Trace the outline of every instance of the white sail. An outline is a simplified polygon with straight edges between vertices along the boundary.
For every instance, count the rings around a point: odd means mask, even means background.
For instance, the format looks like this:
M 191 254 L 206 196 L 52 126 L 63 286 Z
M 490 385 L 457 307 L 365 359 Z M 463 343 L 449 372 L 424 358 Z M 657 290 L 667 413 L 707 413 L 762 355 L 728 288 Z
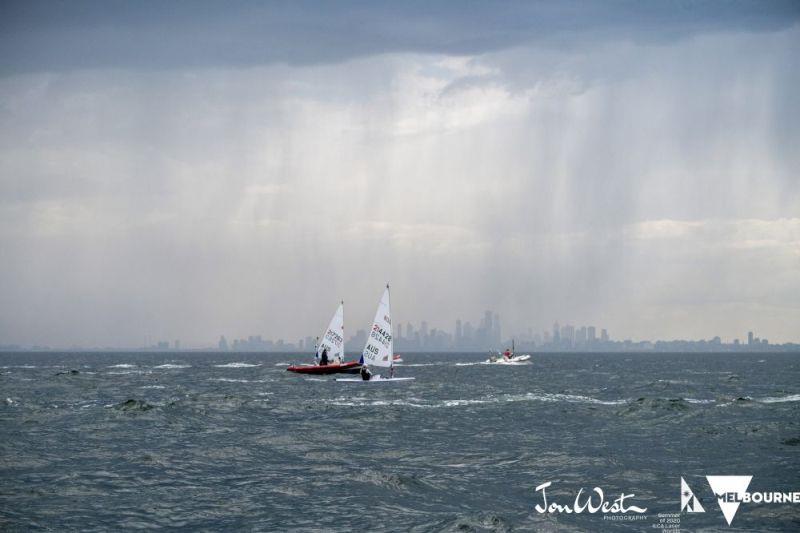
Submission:
M 388 284 L 379 303 L 373 323 L 363 353 L 363 359 L 365 364 L 382 367 L 391 367 L 393 363 L 393 341 L 391 321 L 390 302 L 389 287 Z
M 327 329 L 321 338 L 317 348 L 316 357 L 318 361 L 321 357 L 323 350 L 327 348 L 329 362 L 333 362 L 337 360 L 340 362 L 344 362 L 344 336 L 343 313 L 343 301 L 335 313 Z

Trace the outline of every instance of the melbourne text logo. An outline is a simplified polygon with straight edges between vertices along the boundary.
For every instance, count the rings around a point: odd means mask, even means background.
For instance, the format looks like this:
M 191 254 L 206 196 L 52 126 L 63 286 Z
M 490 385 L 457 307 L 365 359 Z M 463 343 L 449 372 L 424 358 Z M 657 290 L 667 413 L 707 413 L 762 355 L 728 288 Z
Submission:
M 722 512 L 728 524 L 731 525 L 741 503 L 772 504 L 789 503 L 800 504 L 800 492 L 785 492 L 769 491 L 747 492 L 748 488 L 753 476 L 706 476 L 710 486 L 716 497 Z

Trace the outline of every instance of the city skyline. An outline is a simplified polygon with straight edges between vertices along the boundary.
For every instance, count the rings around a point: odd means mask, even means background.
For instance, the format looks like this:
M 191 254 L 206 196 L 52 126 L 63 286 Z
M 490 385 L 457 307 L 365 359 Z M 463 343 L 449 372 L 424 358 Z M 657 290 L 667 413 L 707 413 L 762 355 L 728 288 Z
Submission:
M 474 326 L 470 320 L 454 319 L 452 331 L 440 326 L 432 326 L 427 320 L 399 322 L 394 327 L 395 352 L 466 352 L 501 351 L 515 343 L 518 350 L 535 350 L 547 352 L 592 351 L 610 352 L 619 351 L 707 351 L 756 350 L 788 348 L 794 350 L 800 349 L 800 343 L 794 341 L 771 343 L 751 330 L 741 337 L 723 339 L 718 335 L 699 338 L 651 339 L 613 338 L 608 329 L 594 325 L 574 325 L 569 322 L 554 321 L 550 328 L 528 328 L 526 332 L 517 332 L 504 335 L 500 314 L 487 309 Z M 316 336 L 307 335 L 295 341 L 280 336 L 273 338 L 256 333 L 243 337 L 220 335 L 216 342 L 184 342 L 180 339 L 168 340 L 160 339 L 152 343 L 146 342 L 142 345 L 124 347 L 75 345 L 51 348 L 45 345 L 23 346 L 0 343 L 0 351 L 70 348 L 97 350 L 117 350 L 189 351 L 206 350 L 257 352 L 313 352 Z M 356 328 L 354 333 L 345 336 L 345 348 L 348 353 L 359 353 L 366 341 L 366 328 Z

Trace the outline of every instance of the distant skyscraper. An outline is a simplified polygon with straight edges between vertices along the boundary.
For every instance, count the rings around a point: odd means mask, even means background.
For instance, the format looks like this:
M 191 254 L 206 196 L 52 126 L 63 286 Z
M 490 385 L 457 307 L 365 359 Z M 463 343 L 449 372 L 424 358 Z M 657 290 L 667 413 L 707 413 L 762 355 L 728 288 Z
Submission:
M 403 336 L 403 330 L 402 323 L 398 323 L 397 328 L 396 335 L 395 333 L 396 338 L 401 339 Z
M 463 334 L 462 323 L 460 319 L 457 319 L 455 329 L 455 341 L 456 347 L 461 347 L 463 343 Z
M 462 336 L 464 346 L 472 346 L 474 341 L 474 329 L 471 323 L 468 320 L 463 327 L 463 338 Z
M 553 326 L 552 336 L 552 340 L 554 344 L 556 344 L 560 343 L 561 338 L 560 334 L 560 330 L 559 323 L 556 321 Z
M 596 341 L 596 330 L 594 326 L 589 326 L 587 329 L 587 333 L 588 343 L 593 345 Z
M 752 345 L 754 342 L 754 335 L 752 331 L 749 331 L 748 334 L 748 345 Z
M 605 328 L 601 330 L 601 341 L 606 342 L 610 341 L 609 340 L 609 336 L 607 330 Z
M 562 343 L 570 347 L 573 346 L 574 342 L 575 330 L 574 326 L 568 324 L 561 327 L 560 335 Z
M 575 335 L 575 344 L 579 346 L 581 345 L 585 345 L 587 340 L 587 330 L 585 326 L 583 326 L 576 330 Z
M 220 350 L 227 351 L 228 349 L 228 343 L 224 335 L 221 335 L 218 343 L 218 347 Z

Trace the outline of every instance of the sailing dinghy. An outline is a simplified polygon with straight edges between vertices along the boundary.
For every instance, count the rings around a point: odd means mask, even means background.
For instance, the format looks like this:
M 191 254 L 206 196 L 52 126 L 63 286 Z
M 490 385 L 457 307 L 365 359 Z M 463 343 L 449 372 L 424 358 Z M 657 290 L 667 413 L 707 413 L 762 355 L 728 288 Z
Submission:
M 511 350 L 506 349 L 505 354 L 495 353 L 491 353 L 489 359 L 484 362 L 484 364 L 492 364 L 511 365 L 520 364 L 527 361 L 532 357 L 528 354 L 515 355 L 514 340 L 512 338 L 512 346 Z
M 394 360 L 393 353 L 393 341 L 391 321 L 390 298 L 389 285 L 387 285 L 378 306 L 371 330 L 362 354 L 362 364 L 389 369 L 389 377 L 384 377 L 380 375 L 372 375 L 370 379 L 356 378 L 337 378 L 336 381 L 369 383 L 376 382 L 408 381 L 416 379 L 412 377 L 393 377 Z
M 295 373 L 308 374 L 358 373 L 361 367 L 360 363 L 356 361 L 344 362 L 344 336 L 343 313 L 343 301 L 335 313 L 329 325 L 317 347 L 315 356 L 316 360 L 315 364 L 295 365 L 288 366 L 287 370 Z M 330 362 L 325 365 L 320 364 L 322 352 L 327 349 Z

